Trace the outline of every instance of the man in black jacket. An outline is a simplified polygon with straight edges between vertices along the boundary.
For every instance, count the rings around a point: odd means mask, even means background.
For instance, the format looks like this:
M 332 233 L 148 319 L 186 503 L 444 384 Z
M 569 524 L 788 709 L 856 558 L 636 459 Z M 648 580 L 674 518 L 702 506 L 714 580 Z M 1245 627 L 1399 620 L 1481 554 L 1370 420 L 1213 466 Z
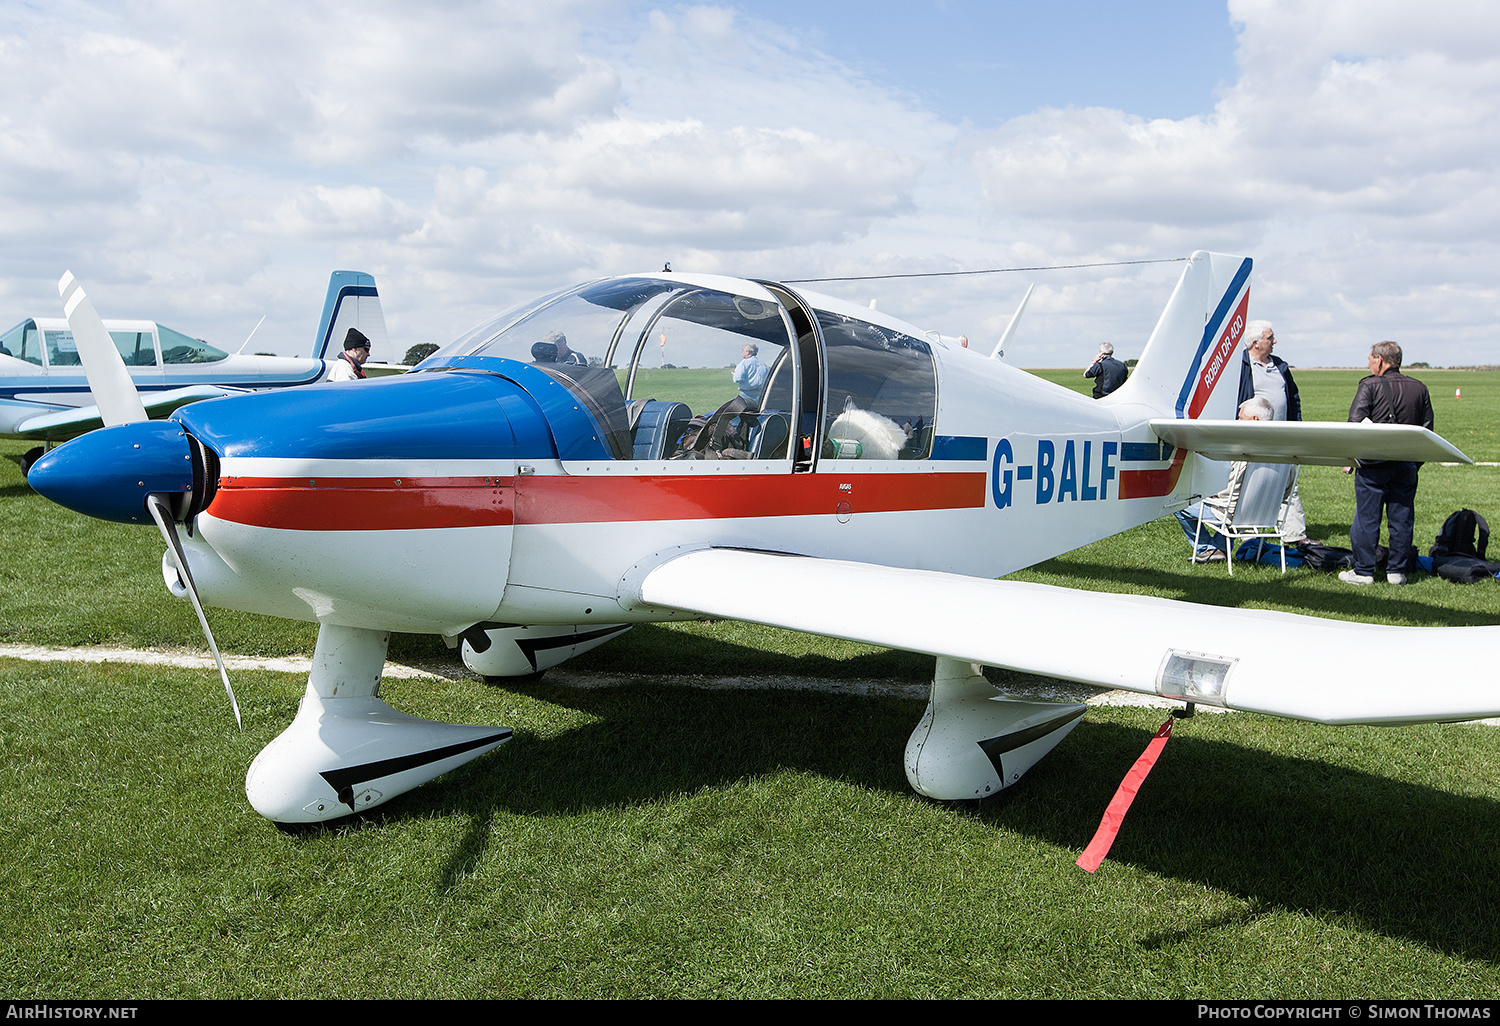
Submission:
M 1114 358 L 1114 346 L 1107 342 L 1100 345 L 1099 352 L 1094 361 L 1084 372 L 1084 376 L 1096 379 L 1092 392 L 1093 398 L 1100 399 L 1114 391 L 1124 383 L 1128 376 L 1128 366 Z
M 1414 499 L 1418 482 L 1418 463 L 1398 461 L 1364 462 L 1355 472 L 1356 511 L 1350 535 L 1356 565 L 1338 576 L 1348 584 L 1373 584 L 1382 510 L 1388 522 L 1389 547 L 1386 570 L 1387 583 L 1404 585 L 1416 559 L 1413 545 Z M 1382 341 L 1373 346 L 1367 364 L 1372 375 L 1359 381 L 1348 419 L 1352 422 L 1398 423 L 1422 426 L 1430 430 L 1434 427 L 1433 409 L 1427 387 L 1421 381 L 1401 375 L 1402 351 L 1396 342 Z
M 1274 420 L 1301 421 L 1300 396 L 1288 363 L 1272 354 L 1276 339 L 1272 324 L 1264 320 L 1251 320 L 1246 327 L 1238 401 L 1240 408 L 1251 398 L 1264 398 L 1272 407 Z M 1295 481 L 1281 513 L 1286 544 L 1295 546 L 1307 542 L 1305 515 Z

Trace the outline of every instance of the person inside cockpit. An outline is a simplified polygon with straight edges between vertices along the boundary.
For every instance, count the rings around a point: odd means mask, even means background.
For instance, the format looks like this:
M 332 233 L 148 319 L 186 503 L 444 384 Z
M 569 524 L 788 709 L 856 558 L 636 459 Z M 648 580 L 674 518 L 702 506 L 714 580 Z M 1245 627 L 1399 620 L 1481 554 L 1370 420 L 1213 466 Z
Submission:
M 531 350 L 533 361 L 537 363 L 555 363 L 570 366 L 588 367 L 587 358 L 569 348 L 566 336 L 563 332 L 554 330 L 550 332 L 540 341 L 533 344 Z

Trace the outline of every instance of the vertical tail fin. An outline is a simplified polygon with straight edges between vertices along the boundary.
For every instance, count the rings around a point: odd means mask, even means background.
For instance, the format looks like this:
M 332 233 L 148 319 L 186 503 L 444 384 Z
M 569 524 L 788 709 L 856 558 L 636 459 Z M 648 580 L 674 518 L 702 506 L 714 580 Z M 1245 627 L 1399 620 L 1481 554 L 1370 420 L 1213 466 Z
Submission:
M 371 361 L 376 362 L 399 362 L 391 352 L 388 334 L 373 276 L 363 272 L 337 270 L 331 274 L 317 336 L 314 341 L 312 357 L 322 359 L 335 358 L 341 351 L 349 328 L 357 328 L 371 343 Z
M 1158 411 L 1157 415 L 1191 419 L 1235 419 L 1240 375 L 1236 352 L 1246 326 L 1252 259 L 1198 251 L 1192 255 L 1129 380 L 1103 401 L 1115 404 L 1140 403 Z

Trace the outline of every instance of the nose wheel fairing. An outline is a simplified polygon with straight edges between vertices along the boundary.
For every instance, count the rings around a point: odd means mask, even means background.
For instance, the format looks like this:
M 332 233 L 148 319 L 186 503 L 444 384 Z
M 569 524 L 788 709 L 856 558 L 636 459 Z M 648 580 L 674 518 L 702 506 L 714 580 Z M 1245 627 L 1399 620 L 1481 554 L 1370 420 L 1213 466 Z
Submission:
M 246 795 L 255 811 L 273 822 L 287 824 L 325 822 L 372 808 L 494 749 L 511 738 L 512 728 L 455 725 L 403 715 L 375 696 L 329 699 L 316 695 L 310 687 L 291 726 L 267 746 L 253 762 L 246 776 Z
M 322 823 L 372 808 L 496 748 L 510 739 L 512 728 L 460 725 L 427 720 L 398 712 L 377 697 L 389 638 L 388 632 L 326 625 L 320 629 L 307 689 L 294 722 L 256 757 L 246 776 L 246 796 L 258 813 L 278 824 Z

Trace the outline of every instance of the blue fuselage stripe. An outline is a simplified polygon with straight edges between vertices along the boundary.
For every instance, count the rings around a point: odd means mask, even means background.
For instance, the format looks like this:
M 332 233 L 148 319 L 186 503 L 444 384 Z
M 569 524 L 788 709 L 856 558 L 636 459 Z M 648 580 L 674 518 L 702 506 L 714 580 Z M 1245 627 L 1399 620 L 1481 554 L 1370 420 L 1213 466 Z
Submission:
M 143 393 L 167 392 L 196 385 L 208 385 L 255 390 L 262 390 L 305 385 L 317 381 L 323 372 L 321 366 L 315 372 L 282 379 L 270 379 L 255 374 L 239 377 L 234 375 L 206 376 L 200 379 L 146 382 L 135 379 L 137 391 Z M 87 383 L 73 384 L 62 384 L 43 378 L 23 385 L 0 385 L 0 400 L 10 400 L 29 405 L 66 407 L 66 403 L 55 402 L 43 397 L 75 395 L 91 396 Z
M 1164 442 L 1138 443 L 1126 442 L 1121 445 L 1120 462 L 1157 462 L 1171 459 L 1174 448 L 1170 443 Z
M 963 460 L 983 460 L 987 459 L 988 439 L 982 436 L 955 436 L 939 435 L 934 438 L 931 459 L 948 461 Z

